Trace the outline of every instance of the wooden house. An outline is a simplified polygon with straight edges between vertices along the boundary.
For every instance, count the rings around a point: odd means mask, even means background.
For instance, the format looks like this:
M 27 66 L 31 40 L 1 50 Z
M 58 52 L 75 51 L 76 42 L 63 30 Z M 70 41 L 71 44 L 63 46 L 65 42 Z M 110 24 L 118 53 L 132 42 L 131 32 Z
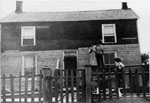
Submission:
M 137 24 L 138 17 L 136 13 L 132 9 L 128 7 L 126 2 L 122 2 L 122 8 L 118 9 L 102 10 L 84 11 L 54 12 L 23 12 L 22 7 L 22 1 L 16 1 L 16 11 L 10 14 L 4 18 L 0 20 L 1 28 L 1 64 L 2 72 L 7 75 L 11 74 L 18 75 L 20 71 L 23 75 L 26 73 L 30 74 L 34 68 L 36 74 L 38 74 L 40 69 L 44 67 L 48 67 L 54 69 L 83 69 L 85 65 L 89 63 L 89 58 L 88 48 L 90 44 L 95 42 L 100 39 L 102 39 L 105 55 L 105 64 L 114 64 L 114 57 L 120 57 L 123 61 L 125 65 L 132 65 L 141 64 L 140 48 L 138 35 Z

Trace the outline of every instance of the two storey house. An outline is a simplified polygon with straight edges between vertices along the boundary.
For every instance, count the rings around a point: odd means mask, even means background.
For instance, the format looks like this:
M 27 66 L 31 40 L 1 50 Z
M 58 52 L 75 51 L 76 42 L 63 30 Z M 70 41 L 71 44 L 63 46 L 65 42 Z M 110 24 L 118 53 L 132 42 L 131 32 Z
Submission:
M 22 1 L 16 1 L 16 10 L 4 18 L 0 20 L 1 28 L 1 63 L 2 73 L 17 75 L 18 75 L 21 71 L 22 75 L 26 74 L 31 74 L 33 69 L 37 75 L 42 68 L 47 67 L 54 69 L 83 69 L 85 64 L 86 66 L 89 62 L 89 57 L 88 48 L 90 44 L 95 42 L 100 39 L 102 40 L 104 48 L 105 55 L 104 56 L 105 65 L 114 64 L 114 57 L 120 57 L 123 61 L 125 65 L 135 65 L 141 63 L 140 51 L 140 47 L 138 37 L 137 23 L 138 17 L 136 13 L 132 9 L 128 7 L 126 2 L 122 3 L 122 8 L 118 9 L 103 10 L 83 11 L 56 12 L 23 12 L 22 7 Z

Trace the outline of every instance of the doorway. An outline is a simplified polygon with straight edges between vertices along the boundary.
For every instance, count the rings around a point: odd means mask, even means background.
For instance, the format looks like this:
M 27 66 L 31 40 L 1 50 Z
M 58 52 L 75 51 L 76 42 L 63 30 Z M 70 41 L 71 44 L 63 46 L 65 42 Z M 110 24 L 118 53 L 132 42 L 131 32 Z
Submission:
M 72 82 L 71 78 L 72 79 L 73 78 L 73 82 L 74 80 L 73 84 L 76 85 L 76 79 L 74 77 L 76 77 L 77 63 L 77 56 L 76 51 L 65 51 L 64 54 L 64 69 L 66 70 L 68 78 L 68 86 L 71 86 Z

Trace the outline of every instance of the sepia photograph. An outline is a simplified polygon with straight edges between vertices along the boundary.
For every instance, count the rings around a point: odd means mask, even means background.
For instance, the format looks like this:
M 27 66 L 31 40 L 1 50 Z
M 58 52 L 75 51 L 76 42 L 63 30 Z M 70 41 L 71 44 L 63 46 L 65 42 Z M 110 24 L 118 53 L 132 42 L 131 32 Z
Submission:
M 0 103 L 150 103 L 150 81 L 149 66 L 150 40 L 150 1 L 146 0 L 114 0 L 116 1 L 108 0 L 0 0 L 0 74 L 1 78 L 0 85 L 1 90 L 0 95 L 1 96 Z

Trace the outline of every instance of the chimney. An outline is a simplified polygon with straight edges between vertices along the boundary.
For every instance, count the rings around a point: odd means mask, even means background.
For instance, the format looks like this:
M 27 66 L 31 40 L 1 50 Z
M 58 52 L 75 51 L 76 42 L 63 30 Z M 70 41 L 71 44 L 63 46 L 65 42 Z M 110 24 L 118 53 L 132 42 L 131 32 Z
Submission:
M 16 8 L 15 12 L 17 13 L 21 13 L 22 11 L 22 1 L 16 1 Z
M 122 9 L 128 9 L 127 2 L 122 2 Z

